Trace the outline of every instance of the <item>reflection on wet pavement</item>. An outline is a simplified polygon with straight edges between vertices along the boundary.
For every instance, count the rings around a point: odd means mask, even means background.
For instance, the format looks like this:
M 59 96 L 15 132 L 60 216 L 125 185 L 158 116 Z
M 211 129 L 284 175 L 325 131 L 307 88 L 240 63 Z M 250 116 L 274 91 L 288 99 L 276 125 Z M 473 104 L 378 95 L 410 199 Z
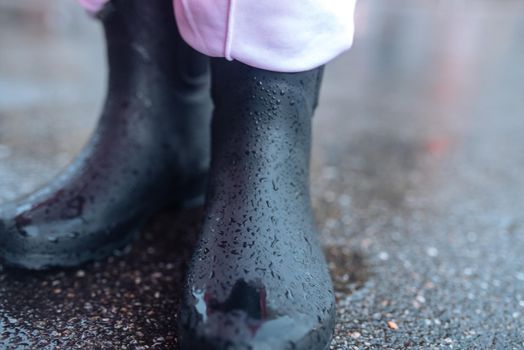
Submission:
M 315 119 L 312 189 L 318 222 L 337 292 L 338 323 L 332 349 L 477 348 L 523 349 L 524 277 L 523 248 L 524 144 L 520 135 L 524 130 L 524 85 L 523 5 L 516 1 L 459 2 L 448 0 L 431 5 L 413 1 L 383 0 L 359 3 L 356 47 L 328 67 L 319 111 Z M 163 212 L 150 223 L 129 254 L 75 269 L 34 274 L 4 268 L 0 269 L 0 348 L 176 348 L 176 321 L 183 274 L 198 232 L 201 210 L 181 213 Z M 26 0 L 0 4 L 0 201 L 7 201 L 31 190 L 55 176 L 83 145 L 94 125 L 103 98 L 105 73 L 100 29 L 68 0 L 54 1 L 52 5 Z

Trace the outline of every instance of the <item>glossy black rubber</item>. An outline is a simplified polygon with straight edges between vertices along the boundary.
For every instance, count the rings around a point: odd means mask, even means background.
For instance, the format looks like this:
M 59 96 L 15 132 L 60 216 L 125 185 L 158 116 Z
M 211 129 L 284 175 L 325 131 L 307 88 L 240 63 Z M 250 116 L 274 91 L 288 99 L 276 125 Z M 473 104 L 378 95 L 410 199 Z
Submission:
M 0 207 L 0 256 L 10 264 L 33 269 L 40 269 L 52 266 L 73 266 L 88 260 L 98 259 L 126 246 L 136 234 L 142 223 L 153 213 L 164 205 L 183 206 L 203 200 L 209 161 L 209 135 L 211 107 L 208 59 L 185 44 L 178 33 L 173 17 L 172 0 L 152 0 L 145 7 L 142 0 L 112 0 L 104 11 L 102 20 L 106 37 L 109 69 L 108 92 L 104 108 L 96 130 L 82 152 L 60 176 L 47 186 L 27 197 Z
M 212 158 L 205 219 L 201 239 L 190 268 L 180 314 L 181 343 L 183 349 L 255 349 L 259 350 L 306 349 L 316 350 L 328 348 L 332 334 L 335 317 L 335 306 L 332 285 L 323 253 L 318 240 L 309 196 L 309 166 L 311 135 L 311 118 L 316 104 L 323 68 L 300 73 L 278 73 L 252 68 L 237 62 L 212 59 L 212 93 L 215 106 L 212 128 Z

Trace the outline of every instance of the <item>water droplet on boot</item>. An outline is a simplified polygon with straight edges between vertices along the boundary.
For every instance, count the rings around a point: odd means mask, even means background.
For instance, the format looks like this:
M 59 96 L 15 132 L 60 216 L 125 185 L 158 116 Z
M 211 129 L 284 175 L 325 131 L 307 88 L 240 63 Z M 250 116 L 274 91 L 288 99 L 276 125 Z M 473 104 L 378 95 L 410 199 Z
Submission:
M 19 232 L 22 236 L 27 237 L 35 237 L 39 235 L 39 228 L 35 226 L 27 226 L 23 228 L 25 229 L 21 229 Z
M 79 232 L 71 232 L 69 233 L 68 233 L 67 237 L 68 235 L 68 237 L 73 239 L 78 237 L 79 236 Z
M 287 299 L 291 299 L 293 298 L 293 294 L 290 290 L 286 290 L 285 295 Z

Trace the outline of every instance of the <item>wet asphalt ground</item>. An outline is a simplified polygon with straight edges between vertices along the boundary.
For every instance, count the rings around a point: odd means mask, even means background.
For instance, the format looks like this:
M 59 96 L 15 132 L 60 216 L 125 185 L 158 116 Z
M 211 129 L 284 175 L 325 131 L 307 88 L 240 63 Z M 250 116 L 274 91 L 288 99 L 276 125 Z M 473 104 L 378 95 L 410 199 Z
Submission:
M 360 3 L 357 19 L 357 38 L 353 50 L 337 59 L 327 69 L 321 104 L 315 119 L 315 141 L 312 166 L 312 191 L 319 229 L 337 291 L 338 321 L 331 349 L 524 349 L 524 176 L 524 94 L 524 11 L 519 1 L 443 1 L 427 6 L 415 1 L 380 0 Z M 177 348 L 177 311 L 186 265 L 197 236 L 203 210 L 196 208 L 182 213 L 167 208 L 152 219 L 127 254 L 73 269 L 34 273 L 0 267 L 0 349 L 156 349 Z M 47 182 L 68 163 L 89 137 L 103 99 L 105 69 L 100 29 L 68 0 L 45 4 L 31 0 L 0 3 L 0 201 L 8 201 Z

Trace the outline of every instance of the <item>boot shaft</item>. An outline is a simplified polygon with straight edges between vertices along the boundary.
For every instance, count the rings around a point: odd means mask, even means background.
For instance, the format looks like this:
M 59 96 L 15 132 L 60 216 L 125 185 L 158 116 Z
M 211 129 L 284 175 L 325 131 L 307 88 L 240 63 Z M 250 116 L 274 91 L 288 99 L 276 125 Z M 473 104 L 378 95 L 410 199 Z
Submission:
M 109 69 L 109 92 L 114 89 L 119 90 L 128 85 L 135 85 L 137 81 L 147 84 L 159 85 L 164 79 L 172 87 L 179 90 L 196 89 L 207 83 L 209 70 L 207 57 L 195 51 L 186 44 L 181 37 L 174 19 L 174 10 L 171 0 L 157 0 L 148 2 L 148 6 L 144 6 L 143 0 L 112 0 L 106 6 L 100 16 L 104 29 L 107 47 L 107 58 Z
M 212 124 L 212 171 L 211 188 L 223 188 L 226 183 L 234 187 L 238 183 L 255 183 L 245 189 L 265 189 L 269 193 L 295 198 L 309 195 L 309 165 L 311 141 L 311 119 L 316 106 L 322 77 L 322 68 L 300 73 L 277 73 L 253 68 L 237 62 L 230 62 L 220 59 L 212 59 L 212 96 L 215 107 Z
M 220 58 L 211 58 L 212 83 L 212 97 L 217 107 L 222 102 L 227 102 L 233 99 L 243 99 L 246 97 L 254 97 L 264 100 L 264 97 L 275 97 L 275 101 L 281 101 L 287 98 L 292 105 L 296 103 L 297 108 L 305 108 L 304 112 L 311 116 L 318 104 L 319 95 L 324 71 L 324 66 L 304 72 L 292 73 L 275 72 L 252 67 L 237 61 L 230 61 Z

